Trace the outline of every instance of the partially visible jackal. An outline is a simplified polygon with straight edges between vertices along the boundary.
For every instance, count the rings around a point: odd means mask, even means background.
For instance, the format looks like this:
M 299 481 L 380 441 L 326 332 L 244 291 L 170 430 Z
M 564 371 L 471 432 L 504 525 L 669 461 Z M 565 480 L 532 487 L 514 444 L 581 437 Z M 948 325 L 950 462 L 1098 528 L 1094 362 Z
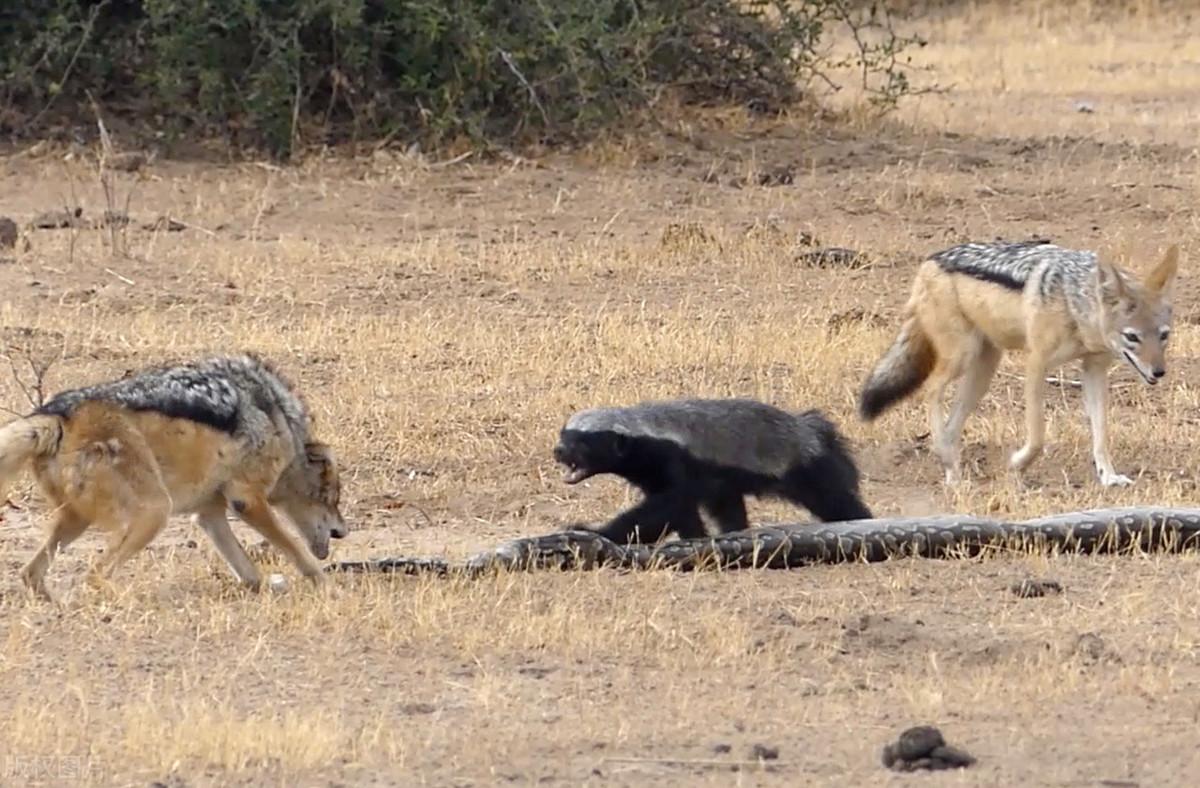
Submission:
M 191 513 L 243 585 L 258 590 L 262 579 L 225 519 L 227 507 L 284 553 L 304 575 L 319 583 L 324 578 L 318 560 L 328 556 L 330 538 L 341 538 L 347 531 L 339 509 L 340 479 L 331 448 L 310 438 L 310 416 L 299 394 L 264 361 L 249 355 L 212 357 L 176 365 L 151 368 L 122 379 L 59 393 L 29 415 L 0 427 L 0 484 L 5 484 L 27 464 L 53 507 L 45 542 L 21 572 L 25 584 L 33 593 L 48 599 L 44 576 L 55 554 L 94 525 L 109 532 L 109 544 L 88 575 L 89 582 L 100 584 L 122 563 L 151 542 L 172 514 Z M 278 507 L 305 537 L 303 542 L 276 516 Z
M 973 243 L 956 246 L 933 255 L 919 266 L 899 335 L 867 379 L 860 397 L 860 415 L 868 421 L 917 390 L 928 377 L 929 419 L 933 450 L 944 466 L 947 484 L 960 479 L 960 437 L 966 419 L 984 394 L 1005 350 L 1028 350 L 1025 368 L 1026 444 L 1011 456 L 1009 466 L 1019 472 L 1027 468 L 1043 448 L 1045 379 L 1047 370 L 1081 358 L 1083 395 L 1093 439 L 1093 459 L 1100 482 L 1105 486 L 1130 484 L 1131 480 L 1115 470 L 1106 446 L 1108 370 L 1114 360 L 1124 360 L 1151 386 L 1166 374 L 1165 352 L 1171 328 L 1171 292 L 1178 268 L 1178 247 L 1173 245 L 1141 282 L 1092 252 L 1070 250 L 1040 241 L 1013 243 Z M 962 379 L 950 416 L 943 421 L 943 398 L 947 385 Z

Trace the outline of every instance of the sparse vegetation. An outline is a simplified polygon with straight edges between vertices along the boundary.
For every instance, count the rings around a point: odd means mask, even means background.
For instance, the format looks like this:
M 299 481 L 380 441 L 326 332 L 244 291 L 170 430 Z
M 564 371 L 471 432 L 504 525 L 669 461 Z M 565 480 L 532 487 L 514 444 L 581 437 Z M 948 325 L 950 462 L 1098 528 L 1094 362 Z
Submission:
M 138 2 L 36 0 L 0 12 L 0 132 L 39 134 L 51 118 L 79 118 L 87 90 L 124 118 L 162 133 L 224 137 L 236 145 L 260 147 L 284 156 L 298 145 L 353 140 L 444 143 L 464 136 L 475 144 L 500 145 L 580 139 L 656 107 L 665 94 L 685 103 L 741 104 L 762 112 L 786 108 L 839 68 L 857 68 L 876 103 L 889 107 L 913 89 L 905 62 L 920 38 L 895 32 L 881 3 L 864 9 L 843 0 L 583 0 L 506 2 L 467 0 L 291 0 L 261 4 L 236 0 L 142 0 Z M 834 56 L 826 48 L 828 36 L 852 31 L 854 47 Z
M 549 454 L 560 420 L 580 406 L 683 394 L 753 395 L 787 407 L 821 406 L 846 429 L 864 466 L 864 498 L 882 514 L 964 511 L 1017 516 L 1138 503 L 1196 506 L 1200 406 L 1194 236 L 1200 184 L 1194 124 L 1200 42 L 1178 16 L 1135 9 L 1114 26 L 1082 4 L 1026 2 L 1019 11 L 980 3 L 908 21 L 932 41 L 913 58 L 954 91 L 903 102 L 888 119 L 842 123 L 680 110 L 667 132 L 593 143 L 578 153 L 439 165 L 389 147 L 357 157 L 213 165 L 161 157 L 116 182 L 131 254 L 114 259 L 105 227 L 27 228 L 34 214 L 79 205 L 89 220 L 108 208 L 94 158 L 51 140 L 4 157 L 0 206 L 28 238 L 0 263 L 0 334 L 21 381 L 0 360 L 0 406 L 25 411 L 33 373 L 23 359 L 53 359 L 41 383 L 47 393 L 177 355 L 243 346 L 276 358 L 299 383 L 346 465 L 344 507 L 353 529 L 334 556 L 462 555 L 500 540 L 604 517 L 628 502 L 620 482 L 566 489 Z M 78 586 L 103 539 L 89 534 L 56 561 L 49 582 L 61 606 L 30 603 L 16 574 L 38 542 L 42 503 L 24 480 L 0 511 L 0 784 L 66 785 L 85 767 L 83 784 L 192 786 L 372 784 L 871 785 L 888 779 L 879 750 L 912 724 L 932 724 L 979 761 L 965 772 L 912 778 L 985 785 L 1180 784 L 1194 771 L 1195 688 L 1200 681 L 1198 556 L 1073 557 L 1002 555 L 975 560 L 819 567 L 792 572 L 535 574 L 459 582 L 426 578 L 340 577 L 328 593 L 238 594 L 212 548 L 189 522 L 178 521 L 118 575 L 111 596 Z M 942 490 L 919 403 L 865 426 L 853 414 L 860 379 L 890 338 L 918 257 L 961 239 L 1037 236 L 1113 252 L 1138 270 L 1178 239 L 1184 256 L 1168 378 L 1151 390 L 1123 370 L 1114 375 L 1112 449 L 1137 484 L 1104 491 L 1091 482 L 1089 439 L 1069 367 L 1048 403 L 1048 452 L 1023 490 L 1000 471 L 1022 433 L 1020 362 L 1007 361 L 965 434 L 968 484 L 955 494 Z M 834 246 L 862 252 L 861 266 L 814 265 L 795 256 Z M 749 509 L 755 522 L 798 518 L 796 508 L 760 502 Z M 1062 589 L 1039 597 L 1013 593 L 1027 578 Z M 863 95 L 849 79 L 832 104 L 855 107 Z M 187 224 L 175 233 L 144 229 L 159 214 Z M 779 759 L 757 762 L 754 746 L 779 750 Z M 108 124 L 118 149 L 127 138 L 116 119 Z M 267 570 L 295 576 L 281 560 Z

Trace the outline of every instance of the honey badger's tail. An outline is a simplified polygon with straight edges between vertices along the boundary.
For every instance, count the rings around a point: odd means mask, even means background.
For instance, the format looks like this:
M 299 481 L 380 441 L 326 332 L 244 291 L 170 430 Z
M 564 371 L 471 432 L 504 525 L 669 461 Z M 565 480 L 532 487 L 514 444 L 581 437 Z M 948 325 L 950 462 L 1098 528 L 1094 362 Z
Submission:
M 62 420 L 59 416 L 38 414 L 18 419 L 0 427 L 0 490 L 6 489 L 11 480 L 35 457 L 48 456 L 56 452 L 62 438 Z
M 916 391 L 932 372 L 936 361 L 936 353 L 933 344 L 916 319 L 910 312 L 894 342 L 879 361 L 867 379 L 860 394 L 859 413 L 863 420 L 871 421 L 887 409 Z

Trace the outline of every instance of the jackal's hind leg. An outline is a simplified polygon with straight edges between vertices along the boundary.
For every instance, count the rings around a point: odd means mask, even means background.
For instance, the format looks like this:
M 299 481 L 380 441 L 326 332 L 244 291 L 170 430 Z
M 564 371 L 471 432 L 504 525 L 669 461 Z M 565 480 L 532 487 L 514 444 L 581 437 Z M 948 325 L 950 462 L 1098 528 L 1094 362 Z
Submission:
M 955 453 L 947 444 L 946 415 L 944 409 L 945 392 L 947 388 L 959 374 L 959 369 L 940 363 L 931 376 L 928 391 L 927 400 L 931 450 L 938 459 L 945 472 L 947 483 L 956 482 L 959 477 L 959 471 L 956 462 Z
M 150 544 L 166 525 L 171 511 L 171 502 L 164 490 L 160 499 L 141 501 L 135 511 L 125 513 L 125 522 L 106 523 L 112 535 L 108 545 L 89 573 L 87 582 L 94 587 L 103 587 L 116 569 L 130 558 Z
M 47 601 L 51 598 L 45 586 L 45 575 L 56 554 L 84 533 L 90 523 L 65 508 L 60 508 L 53 514 L 46 538 L 42 545 L 21 571 L 21 577 L 26 587 L 36 596 Z
M 951 484 L 958 482 L 959 477 L 951 478 L 949 469 L 954 468 L 956 475 L 961 467 L 961 437 L 967 418 L 976 408 L 988 388 L 1001 360 L 1001 351 L 997 346 L 983 339 L 977 351 L 968 363 L 944 430 L 943 439 L 943 450 L 949 458 L 946 483 Z

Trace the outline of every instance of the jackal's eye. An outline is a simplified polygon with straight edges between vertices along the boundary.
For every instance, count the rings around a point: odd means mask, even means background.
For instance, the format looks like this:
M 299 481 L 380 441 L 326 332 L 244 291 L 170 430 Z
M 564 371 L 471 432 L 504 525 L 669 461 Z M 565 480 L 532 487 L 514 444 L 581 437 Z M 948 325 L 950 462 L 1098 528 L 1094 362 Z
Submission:
M 1165 343 L 1168 339 L 1170 335 L 1170 330 L 1164 328 L 1160 333 L 1160 341 Z
M 1140 335 L 1136 331 L 1127 329 L 1122 332 L 1122 337 L 1128 344 L 1138 344 L 1140 341 Z

